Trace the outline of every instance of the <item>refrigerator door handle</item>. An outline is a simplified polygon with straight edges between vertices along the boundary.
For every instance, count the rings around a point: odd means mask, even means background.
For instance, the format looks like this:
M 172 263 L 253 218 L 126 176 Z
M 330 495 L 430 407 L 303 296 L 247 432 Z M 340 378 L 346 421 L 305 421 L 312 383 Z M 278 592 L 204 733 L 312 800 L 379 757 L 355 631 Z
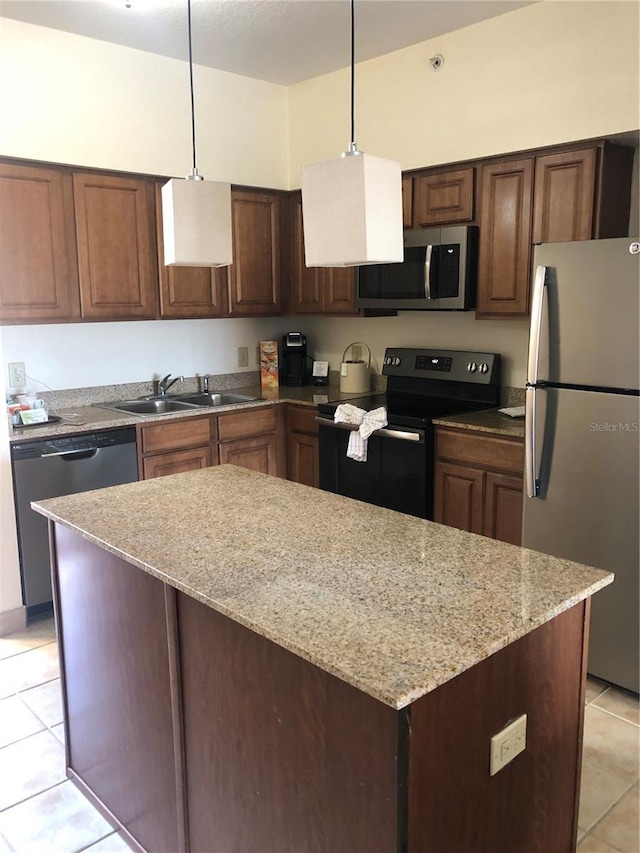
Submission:
M 527 498 L 536 498 L 539 494 L 539 481 L 537 476 L 536 463 L 536 388 L 532 387 L 527 387 L 525 393 L 525 479 Z
M 538 376 L 544 297 L 544 291 L 547 281 L 547 266 L 540 265 L 536 267 L 532 293 L 531 316 L 527 372 L 527 384 L 534 384 L 538 382 Z

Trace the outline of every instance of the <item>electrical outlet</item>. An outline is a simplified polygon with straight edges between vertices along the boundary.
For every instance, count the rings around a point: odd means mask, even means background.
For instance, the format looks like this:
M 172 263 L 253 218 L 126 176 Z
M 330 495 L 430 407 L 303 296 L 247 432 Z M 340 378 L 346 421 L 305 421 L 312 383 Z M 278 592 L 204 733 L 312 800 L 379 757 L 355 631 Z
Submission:
M 490 769 L 490 776 L 494 775 L 526 749 L 526 737 L 527 715 L 524 714 L 511 722 L 501 731 L 491 738 Z
M 20 388 L 26 386 L 26 377 L 25 362 L 14 362 L 8 364 L 9 380 L 9 386 L 12 388 Z
M 249 366 L 249 362 L 248 347 L 238 347 L 237 356 L 237 363 L 240 368 Z

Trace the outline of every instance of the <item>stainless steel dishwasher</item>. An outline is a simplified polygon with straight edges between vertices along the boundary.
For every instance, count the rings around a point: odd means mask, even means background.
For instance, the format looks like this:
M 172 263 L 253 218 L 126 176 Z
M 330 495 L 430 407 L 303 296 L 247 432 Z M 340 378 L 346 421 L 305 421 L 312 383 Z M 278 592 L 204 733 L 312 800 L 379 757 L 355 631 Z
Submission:
M 48 527 L 47 520 L 29 508 L 32 501 L 87 491 L 138 480 L 137 458 L 134 426 L 118 429 L 72 436 L 20 442 L 12 445 L 11 452 L 23 599 L 29 617 L 50 609 L 52 600 L 49 560 Z

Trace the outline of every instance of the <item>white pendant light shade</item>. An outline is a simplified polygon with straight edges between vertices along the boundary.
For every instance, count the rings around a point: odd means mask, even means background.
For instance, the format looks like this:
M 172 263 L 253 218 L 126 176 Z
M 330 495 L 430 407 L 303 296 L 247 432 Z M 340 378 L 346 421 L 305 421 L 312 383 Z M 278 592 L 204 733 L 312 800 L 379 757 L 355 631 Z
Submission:
M 172 179 L 162 187 L 162 213 L 165 266 L 223 267 L 232 264 L 231 187 L 228 183 L 189 179 Z
M 400 163 L 357 152 L 335 159 L 302 166 L 302 200 L 305 250 L 306 267 L 338 267 L 399 262 L 403 262 L 402 188 Z

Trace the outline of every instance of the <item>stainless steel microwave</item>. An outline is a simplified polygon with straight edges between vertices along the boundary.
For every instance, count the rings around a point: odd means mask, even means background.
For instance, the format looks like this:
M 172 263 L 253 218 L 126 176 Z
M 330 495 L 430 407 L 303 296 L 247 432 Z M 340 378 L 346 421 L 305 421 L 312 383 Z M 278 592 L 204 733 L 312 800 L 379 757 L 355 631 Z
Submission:
M 448 226 L 406 231 L 404 237 L 404 259 L 403 263 L 362 266 L 358 268 L 357 283 L 357 305 L 362 308 L 408 310 L 470 310 L 475 308 L 475 296 L 477 272 L 477 226 Z

